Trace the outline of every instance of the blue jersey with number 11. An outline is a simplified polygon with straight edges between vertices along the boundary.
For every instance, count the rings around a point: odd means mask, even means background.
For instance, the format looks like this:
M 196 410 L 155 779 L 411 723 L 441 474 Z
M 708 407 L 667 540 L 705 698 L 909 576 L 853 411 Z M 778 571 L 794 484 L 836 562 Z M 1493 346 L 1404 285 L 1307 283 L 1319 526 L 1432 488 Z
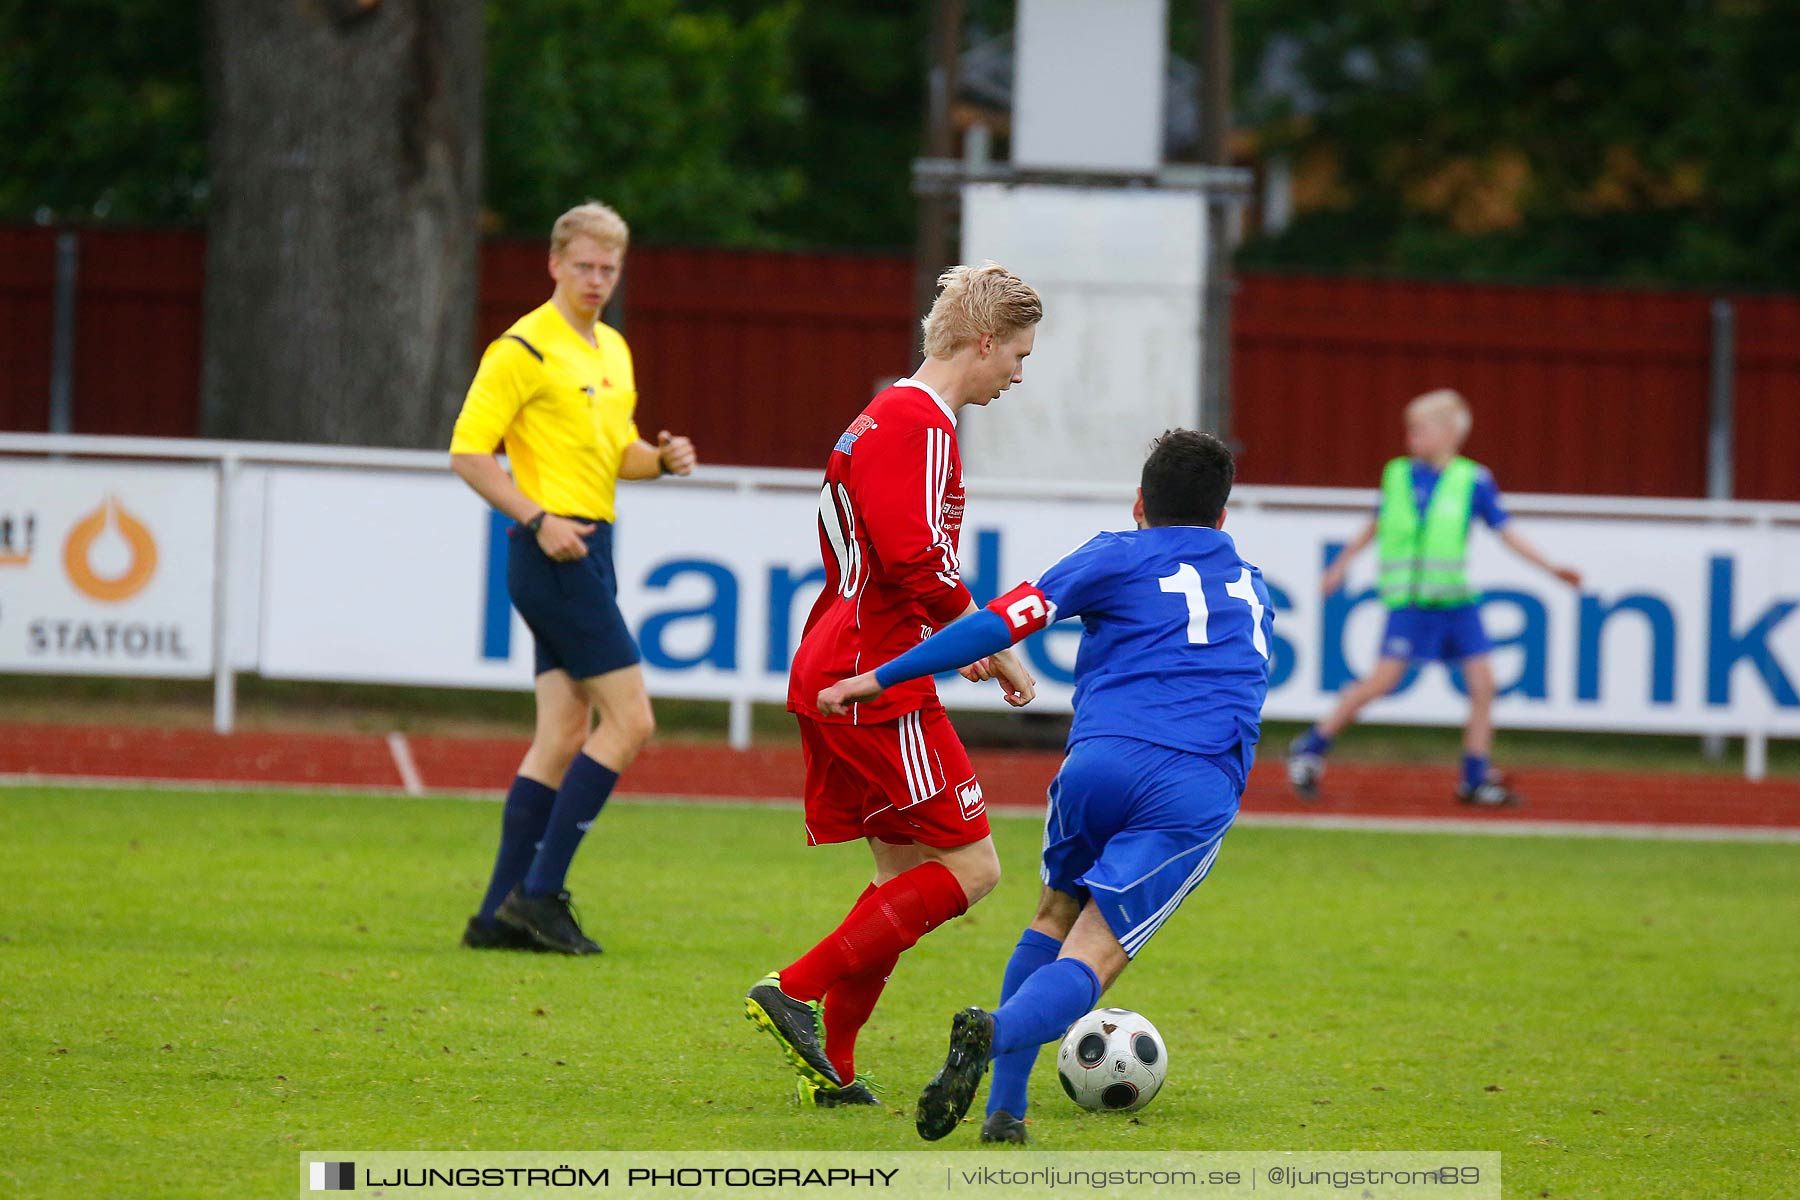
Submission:
M 1261 571 L 1240 558 L 1232 538 L 1219 530 L 1192 526 L 1167 526 L 1098 535 L 1048 569 L 1035 583 L 995 602 L 1004 617 L 1014 618 L 1003 604 L 1034 590 L 1049 609 L 1030 624 L 1079 615 L 1085 628 L 1076 663 L 1075 715 L 1069 742 L 1102 736 L 1126 737 L 1212 757 L 1243 787 L 1260 733 L 1260 716 L 1268 685 L 1274 618 Z

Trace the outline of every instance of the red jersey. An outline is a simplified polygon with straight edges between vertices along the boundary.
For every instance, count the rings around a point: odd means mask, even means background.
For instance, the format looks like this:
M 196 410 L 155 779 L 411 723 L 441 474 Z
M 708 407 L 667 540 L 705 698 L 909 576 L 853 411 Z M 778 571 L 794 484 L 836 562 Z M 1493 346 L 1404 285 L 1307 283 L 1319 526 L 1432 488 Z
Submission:
M 883 664 L 968 611 L 974 600 L 961 580 L 958 550 L 965 495 L 953 413 L 939 396 L 924 384 L 904 379 L 877 395 L 841 436 L 830 457 L 820 498 L 819 533 L 826 583 L 810 613 L 790 673 L 788 709 L 823 722 L 861 724 L 889 721 L 922 708 L 942 708 L 930 677 L 903 683 L 839 716 L 822 716 L 815 705 L 818 693 L 831 684 Z

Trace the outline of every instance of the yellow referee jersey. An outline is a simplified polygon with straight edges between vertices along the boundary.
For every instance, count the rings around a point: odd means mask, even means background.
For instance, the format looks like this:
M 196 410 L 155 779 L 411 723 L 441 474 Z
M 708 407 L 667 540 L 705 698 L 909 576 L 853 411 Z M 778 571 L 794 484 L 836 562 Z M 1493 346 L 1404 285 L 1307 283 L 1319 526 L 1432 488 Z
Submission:
M 550 513 L 613 521 L 616 481 L 624 448 L 639 438 L 634 418 L 637 395 L 630 352 L 622 335 L 602 323 L 594 326 L 598 348 L 588 345 L 549 301 L 521 318 L 486 349 L 454 428 L 450 453 L 495 453 L 504 445 L 517 486 Z

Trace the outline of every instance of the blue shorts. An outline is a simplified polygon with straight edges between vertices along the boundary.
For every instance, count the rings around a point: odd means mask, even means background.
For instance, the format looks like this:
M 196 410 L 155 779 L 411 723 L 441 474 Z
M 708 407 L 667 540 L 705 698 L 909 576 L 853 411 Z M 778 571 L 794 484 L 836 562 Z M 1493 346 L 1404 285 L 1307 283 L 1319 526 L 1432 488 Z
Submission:
M 639 663 L 639 650 L 617 603 L 617 584 L 612 557 L 612 524 L 582 519 L 596 528 L 585 539 L 589 553 L 582 559 L 566 562 L 555 561 L 545 554 L 530 531 L 516 525 L 510 529 L 506 584 L 511 600 L 533 634 L 535 651 L 535 675 L 560 668 L 579 681 Z
M 1092 897 L 1128 956 L 1133 957 L 1210 871 L 1239 807 L 1239 789 L 1225 772 L 1206 757 L 1124 737 L 1094 737 L 1075 742 L 1051 785 L 1042 858 L 1042 880 L 1047 886 L 1082 900 Z
M 1482 626 L 1477 603 L 1452 608 L 1434 609 L 1402 607 L 1390 611 L 1380 650 L 1380 658 L 1407 660 L 1411 662 L 1436 662 L 1455 663 L 1491 652 L 1493 647 Z

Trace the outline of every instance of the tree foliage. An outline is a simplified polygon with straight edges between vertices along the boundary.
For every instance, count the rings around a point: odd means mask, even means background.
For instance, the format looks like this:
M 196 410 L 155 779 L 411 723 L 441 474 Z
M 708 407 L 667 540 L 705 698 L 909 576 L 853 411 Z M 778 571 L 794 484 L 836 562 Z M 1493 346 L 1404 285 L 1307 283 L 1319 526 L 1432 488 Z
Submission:
M 191 222 L 200 219 L 205 199 L 206 145 L 200 7 L 192 0 L 0 0 L 0 220 L 103 220 L 138 223 Z
M 804 120 L 763 144 L 762 151 L 792 164 L 804 182 L 791 198 L 767 215 L 768 230 L 787 242 L 805 245 L 910 249 L 916 204 L 911 191 L 911 163 L 919 152 L 924 98 L 926 11 L 923 3 L 894 3 L 890 0 L 805 0 L 792 42 L 797 86 L 805 102 Z
M 1273 45 L 1292 56 L 1298 83 L 1275 95 L 1247 95 L 1251 117 L 1273 135 L 1265 144 L 1336 160 L 1337 202 L 1298 220 L 1285 235 L 1248 248 L 1243 261 L 1489 277 L 1572 277 L 1645 281 L 1778 283 L 1800 279 L 1800 71 L 1800 15 L 1788 0 L 1721 0 L 1622 5 L 1559 0 L 1459 5 L 1446 0 L 1371 0 L 1323 8 L 1306 0 L 1244 0 L 1240 33 L 1252 36 L 1247 74 Z
M 1577 278 L 1692 283 L 1800 284 L 1800 9 L 1793 0 L 1674 0 L 1632 5 L 1573 0 L 1346 0 L 1234 0 L 1239 125 L 1256 129 L 1263 150 L 1330 167 L 1329 195 L 1282 234 L 1246 246 L 1243 263 L 1491 278 Z M 615 202 L 649 241 L 902 248 L 911 242 L 910 161 L 919 149 L 928 0 L 487 0 L 487 206 L 491 229 L 539 237 L 558 211 L 589 194 Z M 206 132 L 200 35 L 195 0 L 0 0 L 0 219 L 198 220 L 205 214 Z M 1013 0 L 966 0 L 969 23 L 999 30 L 1011 23 Z M 1196 6 L 1171 0 L 1171 42 L 1190 54 Z
M 740 16 L 723 4 L 695 4 L 674 0 L 505 0 L 488 6 L 487 206 L 503 230 L 543 234 L 559 213 L 589 195 L 611 203 L 652 240 L 752 244 L 769 240 L 766 214 L 793 200 L 804 183 L 801 172 L 776 151 L 799 124 L 805 105 L 793 82 L 792 46 L 800 7 L 796 0 L 758 6 Z

